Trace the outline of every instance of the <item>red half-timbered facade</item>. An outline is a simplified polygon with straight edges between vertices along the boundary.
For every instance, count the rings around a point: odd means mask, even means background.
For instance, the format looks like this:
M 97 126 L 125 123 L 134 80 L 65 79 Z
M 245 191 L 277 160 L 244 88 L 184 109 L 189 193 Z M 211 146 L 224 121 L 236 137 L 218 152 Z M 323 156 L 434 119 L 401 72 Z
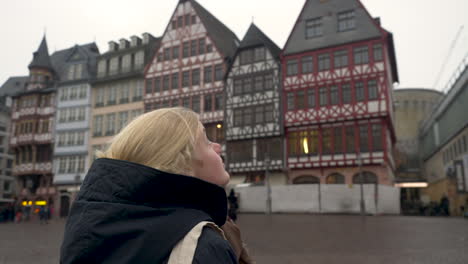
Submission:
M 56 79 L 56 75 L 49 55 L 45 37 L 44 37 L 37 52 L 35 52 L 33 60 L 29 66 L 29 80 L 25 91 L 23 91 L 13 96 L 11 124 L 10 148 L 13 150 L 15 157 L 15 164 L 13 169 L 13 173 L 17 180 L 17 186 L 19 199 L 31 201 L 40 200 L 45 200 L 52 203 L 55 193 L 55 189 L 52 184 L 53 180 L 53 168 L 52 164 L 53 152 L 53 138 L 55 106 L 55 92 L 54 83 Z
M 365 175 L 364 181 L 368 183 L 392 184 L 394 165 L 392 150 L 395 140 L 392 101 L 393 83 L 398 81 L 392 34 L 381 28 L 379 19 L 373 19 L 362 4 L 356 0 L 332 0 L 327 1 L 311 0 L 307 1 L 285 46 L 282 57 L 283 101 L 284 117 L 287 145 L 287 163 L 290 170 L 289 177 L 290 183 L 358 183 L 359 162 Z
M 154 58 L 147 67 L 145 75 L 145 84 L 144 103 L 146 112 L 159 108 L 179 106 L 190 108 L 199 113 L 201 121 L 205 125 L 208 137 L 214 141 L 222 143 L 224 139 L 224 75 L 231 61 L 239 41 L 235 34 L 197 2 L 193 0 L 180 0 L 162 37 L 160 46 Z

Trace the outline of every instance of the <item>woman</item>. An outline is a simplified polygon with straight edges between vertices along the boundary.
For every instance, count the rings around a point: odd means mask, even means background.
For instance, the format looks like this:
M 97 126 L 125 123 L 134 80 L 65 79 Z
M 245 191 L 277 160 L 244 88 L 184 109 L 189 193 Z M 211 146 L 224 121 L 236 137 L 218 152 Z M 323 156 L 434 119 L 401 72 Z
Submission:
M 183 108 L 166 108 L 144 114 L 133 121 L 118 134 L 104 153 L 98 153 L 99 158 L 94 162 L 87 175 L 75 202 L 72 207 L 65 229 L 64 240 L 61 249 L 61 263 L 167 263 L 174 247 L 196 226 L 203 221 L 210 221 L 221 227 L 226 222 L 227 204 L 225 192 L 222 187 L 228 183 L 229 176 L 220 157 L 221 147 L 207 139 L 203 126 L 194 112 Z M 216 229 L 205 227 L 202 231 L 193 258 L 193 263 L 237 263 L 237 258 L 230 245 Z

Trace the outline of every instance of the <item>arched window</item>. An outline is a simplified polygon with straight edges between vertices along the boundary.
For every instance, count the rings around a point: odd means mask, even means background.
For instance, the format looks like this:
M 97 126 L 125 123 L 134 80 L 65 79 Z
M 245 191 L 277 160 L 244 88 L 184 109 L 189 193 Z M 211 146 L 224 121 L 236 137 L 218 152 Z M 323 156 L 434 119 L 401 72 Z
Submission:
M 300 176 L 296 178 L 293 180 L 293 184 L 319 184 L 320 182 L 319 178 L 315 176 L 305 175 L 304 176 Z
M 334 174 L 330 174 L 326 179 L 326 183 L 329 184 L 344 184 L 345 182 L 345 178 L 342 174 L 336 173 L 332 173 Z
M 364 171 L 362 174 L 363 184 L 377 184 L 378 182 L 377 176 L 373 173 L 372 172 Z M 353 176 L 353 184 L 360 184 L 361 182 L 361 177 L 359 173 L 358 173 Z

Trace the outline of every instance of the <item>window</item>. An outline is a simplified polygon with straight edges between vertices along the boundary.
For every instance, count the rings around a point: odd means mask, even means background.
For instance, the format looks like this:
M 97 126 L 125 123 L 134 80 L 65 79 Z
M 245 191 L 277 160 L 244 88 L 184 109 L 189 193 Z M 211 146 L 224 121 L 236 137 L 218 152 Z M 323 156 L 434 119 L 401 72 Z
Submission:
M 369 100 L 373 100 L 378 99 L 378 92 L 377 81 L 375 80 L 371 80 L 369 81 L 368 82 L 368 96 Z
M 211 53 L 213 49 L 213 48 L 212 44 L 207 44 L 206 47 L 206 53 Z
M 182 106 L 186 108 L 190 108 L 190 97 L 185 97 L 187 98 L 183 98 L 182 101 Z
M 255 124 L 263 124 L 264 122 L 264 116 L 263 114 L 264 110 L 263 106 L 256 106 L 255 109 Z
M 168 75 L 164 75 L 163 78 L 163 91 L 167 91 L 169 90 L 169 86 L 170 76 Z
M 365 64 L 369 62 L 368 46 L 362 46 L 360 47 L 354 48 L 354 63 L 358 65 L 361 64 Z
M 213 72 L 212 66 L 205 66 L 204 69 L 204 83 L 209 83 L 213 81 L 212 71 Z
M 467 136 L 465 136 L 467 135 L 463 136 L 463 149 L 464 153 L 468 151 Z
M 254 91 L 257 92 L 261 92 L 263 89 L 263 77 L 261 74 L 260 76 L 256 76 L 254 79 Z
M 134 92 L 133 101 L 140 101 L 142 99 L 143 93 L 143 80 L 137 80 Z M 156 80 L 158 80 L 157 77 Z
M 326 54 L 322 54 L 318 56 L 318 70 L 321 71 L 329 70 L 330 68 L 330 57 L 328 53 Z
M 223 65 L 221 64 L 219 64 L 215 66 L 215 81 L 219 81 L 223 80 L 223 76 L 224 74 L 223 69 Z
M 96 107 L 102 106 L 104 105 L 105 89 L 105 88 L 101 87 L 103 88 L 98 88 L 96 93 L 97 93 L 95 104 Z
M 316 95 L 315 88 L 312 87 L 307 90 L 307 94 L 308 106 L 310 108 L 315 108 L 316 106 Z
M 200 111 L 200 97 L 198 96 L 194 96 L 192 99 L 192 110 L 195 112 L 199 113 Z
M 293 92 L 289 92 L 288 94 L 287 92 L 287 109 L 290 110 L 295 110 L 295 101 L 294 103 L 295 97 Z
M 328 105 L 328 100 L 327 87 L 322 87 L 319 89 L 320 99 L 320 106 L 324 106 Z
M 373 151 L 379 151 L 383 150 L 382 141 L 382 128 L 381 124 L 372 124 L 372 137 Z
M 164 60 L 166 61 L 170 60 L 171 50 L 170 48 L 164 48 L 164 53 L 163 57 L 164 55 Z
M 199 85 L 200 83 L 200 69 L 196 69 L 192 70 L 192 86 Z
M 197 17 L 194 15 L 192 15 L 191 19 L 193 20 L 191 21 L 192 25 L 197 23 Z
M 244 108 L 243 113 L 243 125 L 246 126 L 251 126 L 253 123 L 253 113 L 252 108 Z
M 309 39 L 322 36 L 323 35 L 322 18 L 320 17 L 318 18 L 310 19 L 306 21 L 305 34 L 305 38 L 308 39 Z
M 106 136 L 114 135 L 115 131 L 115 113 L 111 113 L 113 114 L 107 114 L 106 119 L 107 119 L 106 126 Z
M 334 54 L 334 67 L 337 68 L 347 67 L 348 65 L 348 54 L 347 50 L 339 50 L 341 51 L 336 51 Z
M 383 51 L 382 44 L 375 44 L 373 47 L 373 54 L 374 60 L 375 62 L 382 61 L 383 61 Z
M 332 129 L 330 128 L 324 128 L 322 131 L 322 154 L 330 154 L 332 151 L 331 145 L 331 141 Z
M 237 127 L 242 126 L 242 109 L 234 109 L 233 113 L 234 115 L 233 119 L 234 123 L 234 127 Z
M 221 93 L 217 93 L 219 94 L 215 94 L 215 111 L 223 110 L 223 94 Z
M 77 87 L 71 87 L 70 90 L 71 90 L 70 94 L 69 99 L 72 100 L 76 99 L 78 95 L 77 93 L 78 91 L 77 92 Z
M 188 71 L 183 71 L 182 76 L 182 87 L 188 87 L 189 85 L 190 76 L 190 72 Z
M 67 172 L 69 173 L 73 173 L 75 172 L 76 164 L 76 160 L 75 156 L 72 156 L 68 157 L 68 167 Z
M 264 84 L 264 89 L 265 91 L 272 90 L 273 88 L 273 77 L 272 73 L 269 73 L 265 75 Z
M 172 59 L 178 59 L 179 57 L 179 52 L 180 46 L 178 45 L 173 47 L 172 48 Z
M 67 163 L 66 157 L 61 157 L 59 163 L 59 173 L 65 173 L 66 167 L 66 161 Z
M 158 77 L 154 78 L 153 85 L 154 83 L 154 92 L 158 93 L 162 91 L 160 91 L 161 89 L 161 77 Z
M 173 30 L 177 29 L 177 22 L 178 21 L 174 20 L 172 22 L 172 28 Z
M 305 95 L 305 91 L 303 90 L 301 90 L 297 92 L 296 100 L 296 105 L 297 109 L 303 109 L 307 108 L 307 97 Z
M 179 28 L 183 27 L 183 16 L 178 16 L 177 21 L 177 27 Z
M 240 53 L 240 64 L 243 65 L 251 63 L 254 61 L 254 57 L 253 50 L 249 49 L 251 50 L 245 50 Z
M 178 89 L 179 85 L 179 72 L 177 72 L 172 74 L 172 78 L 171 85 L 172 89 Z
M 116 87 L 114 86 L 115 87 L 110 87 L 108 90 L 109 94 L 108 95 L 108 99 L 107 103 L 108 105 L 112 105 L 116 104 Z
M 287 65 L 287 75 L 289 76 L 293 75 L 297 75 L 298 73 L 298 66 L 297 59 L 290 59 L 292 60 L 288 60 Z
M 342 135 L 342 127 L 335 127 L 333 130 L 333 137 L 334 149 L 334 153 L 337 154 L 343 153 Z
M 79 173 L 83 173 L 84 172 L 85 162 L 85 157 L 83 156 L 79 156 L 78 159 L 78 168 L 77 172 Z
M 206 39 L 202 38 L 198 40 L 198 53 L 200 54 L 204 54 L 205 52 L 205 40 Z
M 299 152 L 298 145 L 299 147 L 299 143 L 298 132 L 290 132 L 288 136 L 288 154 L 293 157 L 298 156 Z
M 190 26 L 191 19 L 191 15 L 190 14 L 186 14 L 184 19 L 185 21 L 185 26 Z
M 254 49 L 254 61 L 256 61 L 256 62 L 265 60 L 266 56 L 266 51 L 264 47 L 259 47 Z
M 355 14 L 354 10 L 350 10 L 352 11 L 347 11 L 339 13 L 338 14 L 338 32 L 342 32 L 352 30 L 356 28 Z
M 313 71 L 313 57 L 311 56 L 306 56 L 302 58 L 301 59 L 302 69 L 302 73 L 304 74 L 308 73 L 312 73 Z
M 79 98 L 82 99 L 87 97 L 87 86 L 85 85 L 81 85 L 79 89 Z
M 362 82 L 356 82 L 355 87 L 355 93 L 356 100 L 357 102 L 361 102 L 365 100 L 364 87 L 364 83 Z
M 347 153 L 355 153 L 355 143 L 354 132 L 354 128 L 353 126 L 349 126 L 345 128 L 345 132 L 346 136 L 345 140 L 346 144 L 346 149 Z
M 228 148 L 231 155 L 230 158 L 231 162 L 235 163 L 242 162 L 248 162 L 252 160 L 253 158 L 253 141 L 251 140 L 247 140 L 243 141 L 240 141 L 229 143 Z
M 153 92 L 153 79 L 146 79 L 145 81 L 145 85 L 146 89 L 144 90 L 146 90 L 146 94 L 152 94 Z
M 77 140 L 76 145 L 82 145 L 84 144 L 84 140 L 85 132 L 78 132 L 77 136 Z
M 212 110 L 212 95 L 210 94 L 208 94 L 204 96 L 204 111 L 207 112 L 211 112 Z
M 252 80 L 249 76 L 248 78 L 243 79 L 243 93 L 247 94 L 252 92 L 253 88 L 252 90 Z
M 183 58 L 185 58 L 189 57 L 189 52 L 190 44 L 187 40 L 186 42 L 183 42 L 183 49 L 182 54 Z
M 197 40 L 192 40 L 191 43 L 191 56 L 196 56 L 198 55 L 197 52 L 198 51 L 197 46 Z
M 128 112 L 124 111 L 126 112 L 120 112 L 119 115 L 118 127 L 117 130 L 119 131 L 123 128 L 124 128 L 128 121 Z
M 359 136 L 360 152 L 367 152 L 369 151 L 368 144 L 368 125 L 366 124 L 359 126 Z
M 273 114 L 274 106 L 273 104 L 268 104 L 266 105 L 265 106 L 265 122 L 268 123 L 273 122 L 274 120 Z
M 93 132 L 93 136 L 96 137 L 102 136 L 103 116 L 96 116 L 94 117 Z
M 339 90 L 337 85 L 334 85 L 330 87 L 330 93 L 331 105 L 338 105 L 340 103 Z
M 242 94 L 243 90 L 242 89 L 242 83 L 243 85 L 242 79 L 234 79 L 233 82 L 233 91 L 234 95 L 238 95 Z
M 82 107 L 78 108 L 78 121 L 84 121 L 85 119 L 85 113 L 86 109 L 85 107 Z M 43 124 L 43 129 L 47 128 L 48 126 L 48 122 Z M 44 133 L 48 131 L 43 131 Z

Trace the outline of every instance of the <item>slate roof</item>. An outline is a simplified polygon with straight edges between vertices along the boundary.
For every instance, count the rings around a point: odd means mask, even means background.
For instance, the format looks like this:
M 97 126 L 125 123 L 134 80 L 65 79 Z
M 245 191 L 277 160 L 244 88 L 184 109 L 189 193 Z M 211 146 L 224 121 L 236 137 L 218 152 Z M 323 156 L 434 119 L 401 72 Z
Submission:
M 252 23 L 249 28 L 246 34 L 240 44 L 239 49 L 245 49 L 251 47 L 262 45 L 266 46 L 275 58 L 279 58 L 281 51 L 281 49 L 262 31 L 253 23 Z
M 49 69 L 53 69 L 50 59 L 48 49 L 46 38 L 45 36 L 44 36 L 39 47 L 37 51 L 33 53 L 33 59 L 31 63 L 29 64 L 28 68 L 30 69 L 36 67 L 40 67 Z
M 0 97 L 5 96 L 12 96 L 18 93 L 26 90 L 27 81 L 29 80 L 29 76 L 14 76 L 16 77 L 11 77 L 7 79 L 7 80 L 0 88 Z
M 94 77 L 97 71 L 97 66 L 96 59 L 99 54 L 99 50 L 95 42 L 86 44 L 82 45 L 76 45 L 70 48 L 54 52 L 51 57 L 52 64 L 59 81 L 62 80 L 62 81 L 67 79 L 67 68 L 68 60 L 75 51 L 79 51 L 85 55 L 88 58 L 87 63 L 87 68 L 83 70 L 84 78 Z M 92 76 L 86 76 L 90 74 Z
M 196 1 L 195 0 L 191 0 L 192 5 L 197 14 L 207 30 L 208 34 L 215 43 L 215 45 L 226 58 L 232 59 L 235 54 L 239 41 L 238 37 L 231 30 Z

